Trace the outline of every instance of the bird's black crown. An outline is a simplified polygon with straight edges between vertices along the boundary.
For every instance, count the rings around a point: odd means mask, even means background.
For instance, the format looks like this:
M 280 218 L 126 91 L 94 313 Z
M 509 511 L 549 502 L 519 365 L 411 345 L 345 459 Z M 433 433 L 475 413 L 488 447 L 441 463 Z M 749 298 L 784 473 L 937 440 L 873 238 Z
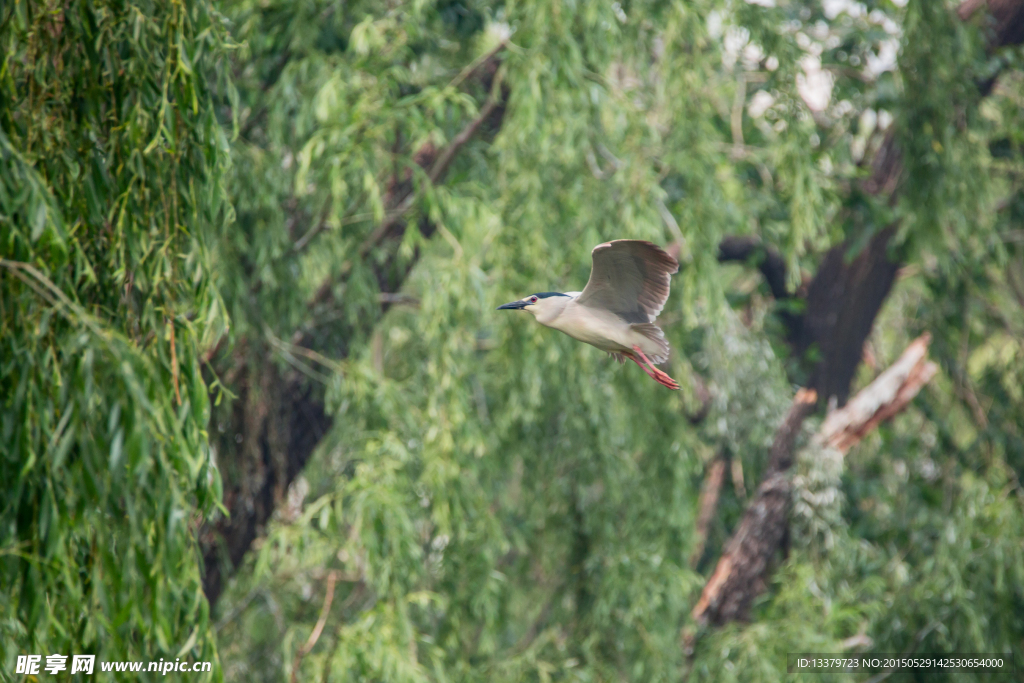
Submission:
M 533 295 L 541 299 L 548 298 L 554 296 L 569 296 L 563 293 L 557 292 L 540 292 Z

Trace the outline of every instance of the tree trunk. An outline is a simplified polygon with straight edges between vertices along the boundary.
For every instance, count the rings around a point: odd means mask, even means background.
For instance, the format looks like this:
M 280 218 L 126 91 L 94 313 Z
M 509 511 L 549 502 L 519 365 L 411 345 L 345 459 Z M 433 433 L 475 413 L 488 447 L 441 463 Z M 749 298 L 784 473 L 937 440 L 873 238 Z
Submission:
M 930 337 L 926 335 L 911 344 L 900 359 L 847 405 L 846 400 L 873 323 L 894 282 L 900 264 L 888 251 L 897 226 L 892 224 L 875 234 L 855 258 L 847 262 L 848 243 L 830 249 L 807 289 L 805 314 L 783 318 L 795 353 L 802 355 L 813 349 L 819 354 L 807 385 L 828 403 L 834 397 L 842 409 L 830 413 L 817 438 L 823 443 L 844 453 L 874 427 L 902 410 L 937 370 L 936 366 L 924 360 Z M 746 618 L 753 600 L 763 591 L 772 556 L 779 550 L 787 529 L 791 487 L 785 473 L 792 460 L 792 451 L 780 437 L 802 423 L 799 392 L 793 408 L 780 428 L 765 479 L 721 557 L 691 615 L 700 624 L 719 624 Z M 1024 0 L 965 0 L 957 10 L 961 20 L 971 20 L 981 7 L 988 5 L 985 24 L 990 50 L 1024 41 Z M 860 185 L 863 192 L 895 202 L 903 170 L 902 155 L 890 130 L 873 160 L 871 175 Z M 718 257 L 724 262 L 755 258 L 777 299 L 791 296 L 784 288 L 779 294 L 781 260 L 769 249 L 740 241 L 724 242 Z M 995 80 L 979 85 L 983 95 L 990 91 Z

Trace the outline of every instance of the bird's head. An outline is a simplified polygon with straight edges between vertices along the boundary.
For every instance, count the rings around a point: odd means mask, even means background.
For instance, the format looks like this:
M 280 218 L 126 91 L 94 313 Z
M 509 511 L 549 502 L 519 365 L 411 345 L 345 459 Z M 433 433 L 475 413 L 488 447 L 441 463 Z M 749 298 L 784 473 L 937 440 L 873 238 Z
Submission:
M 549 313 L 558 314 L 570 297 L 566 294 L 555 292 L 542 292 L 530 295 L 522 299 L 499 306 L 497 310 L 527 310 L 536 317 Z

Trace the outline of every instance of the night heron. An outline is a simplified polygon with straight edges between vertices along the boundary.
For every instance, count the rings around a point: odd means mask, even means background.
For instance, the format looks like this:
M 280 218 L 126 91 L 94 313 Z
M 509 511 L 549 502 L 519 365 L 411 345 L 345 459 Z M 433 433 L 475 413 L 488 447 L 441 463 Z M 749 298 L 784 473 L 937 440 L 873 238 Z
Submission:
M 671 389 L 679 389 L 679 384 L 667 374 L 653 366 L 668 361 L 670 348 L 662 330 L 653 322 L 662 310 L 670 292 L 670 276 L 678 271 L 678 262 L 654 243 L 637 240 L 616 240 L 596 246 L 592 252 L 592 269 L 588 283 L 582 292 L 540 292 L 498 307 L 502 309 L 526 310 L 533 314 L 538 322 L 609 353 L 621 363 L 627 358 L 637 363 L 652 379 Z

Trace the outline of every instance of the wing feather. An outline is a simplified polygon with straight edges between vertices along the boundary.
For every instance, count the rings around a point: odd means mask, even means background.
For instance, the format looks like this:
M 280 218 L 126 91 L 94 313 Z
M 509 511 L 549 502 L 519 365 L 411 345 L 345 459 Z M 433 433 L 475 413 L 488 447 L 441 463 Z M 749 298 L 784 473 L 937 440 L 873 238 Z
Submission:
M 577 301 L 581 305 L 611 311 L 628 323 L 653 323 L 662 310 L 670 292 L 671 275 L 678 272 L 678 262 L 654 243 L 638 240 L 616 240 L 596 246 L 592 252 L 592 271 L 587 284 Z

